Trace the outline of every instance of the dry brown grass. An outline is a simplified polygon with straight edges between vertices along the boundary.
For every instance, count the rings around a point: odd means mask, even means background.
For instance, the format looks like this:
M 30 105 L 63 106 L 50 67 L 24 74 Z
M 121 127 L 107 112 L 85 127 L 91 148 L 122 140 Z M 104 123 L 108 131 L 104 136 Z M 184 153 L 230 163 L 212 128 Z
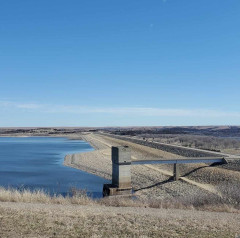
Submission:
M 221 189 L 229 190 L 225 197 L 220 197 L 214 194 L 209 193 L 208 195 L 204 194 L 198 194 L 194 195 L 192 194 L 187 197 L 180 197 L 169 199 L 143 199 L 136 197 L 127 197 L 121 196 L 107 197 L 99 199 L 93 199 L 87 195 L 87 190 L 71 189 L 72 196 L 65 197 L 58 195 L 51 196 L 43 191 L 39 190 L 32 191 L 28 190 L 21 190 L 0 188 L 0 202 L 31 203 L 51 204 L 72 205 L 88 205 L 93 206 L 97 205 L 117 207 L 140 207 L 147 208 L 170 209 L 177 209 L 200 210 L 212 211 L 236 213 L 240 213 L 240 206 L 238 192 L 232 187 L 226 185 L 226 187 Z M 232 196 L 233 193 L 236 197 Z
M 216 197 L 190 196 L 188 200 L 185 198 L 180 198 L 164 200 L 142 200 L 137 198 L 125 197 L 108 197 L 98 200 L 94 200 L 88 197 L 86 191 L 74 189 L 72 191 L 73 197 L 54 196 L 50 196 L 42 191 L 17 190 L 0 188 L 0 237 L 89 237 L 233 237 L 240 232 L 240 211 L 232 206 L 223 203 L 223 200 Z
M 0 237 L 18 237 L 59 237 L 105 237 L 162 237 L 166 238 L 175 237 L 182 237 L 187 238 L 194 237 L 229 237 L 235 237 L 239 232 L 239 214 L 199 212 L 193 211 L 165 209 L 125 208 L 120 207 L 88 206 L 73 205 L 35 204 L 13 203 L 0 203 Z
M 94 200 L 87 196 L 87 194 L 85 190 L 77 190 L 73 191 L 73 196 L 69 196 L 65 197 L 58 195 L 51 196 L 43 191 L 41 190 L 36 190 L 32 191 L 25 189 L 21 190 L 13 189 L 6 189 L 2 187 L 0 187 L 0 202 L 13 202 L 34 203 L 55 204 L 61 204 L 66 205 L 70 204 L 87 205 L 95 204 Z
M 228 138 L 224 138 L 212 136 L 200 135 L 195 135 L 175 134 L 140 134 L 136 136 L 139 138 L 143 138 L 146 140 L 154 141 L 159 142 L 171 144 L 181 145 L 187 147 L 197 148 L 202 149 L 213 151 L 218 151 L 238 149 L 240 148 L 240 141 L 236 139 Z

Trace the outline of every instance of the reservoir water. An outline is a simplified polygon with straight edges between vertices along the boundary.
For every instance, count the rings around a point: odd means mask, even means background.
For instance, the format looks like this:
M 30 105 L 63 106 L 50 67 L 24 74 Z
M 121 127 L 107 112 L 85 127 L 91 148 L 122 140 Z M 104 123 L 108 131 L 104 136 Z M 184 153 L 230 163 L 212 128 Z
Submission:
M 79 170 L 67 167 L 63 165 L 64 158 L 66 154 L 77 153 L 92 151 L 93 149 L 88 143 L 78 140 L 70 140 L 65 138 L 55 137 L 0 137 L 0 186 L 8 188 L 15 188 L 20 189 L 24 188 L 32 190 L 37 189 L 41 189 L 51 194 L 58 194 L 67 195 L 73 187 L 76 188 L 86 189 L 93 197 L 102 197 L 102 185 L 109 182 L 104 179 L 99 177 Z

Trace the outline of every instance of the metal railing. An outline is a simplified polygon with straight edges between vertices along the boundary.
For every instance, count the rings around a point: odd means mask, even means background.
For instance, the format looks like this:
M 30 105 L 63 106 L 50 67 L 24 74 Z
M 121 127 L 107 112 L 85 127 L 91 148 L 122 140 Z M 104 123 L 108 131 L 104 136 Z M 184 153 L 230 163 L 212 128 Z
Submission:
M 188 158 L 171 159 L 159 160 L 135 160 L 130 163 L 133 165 L 151 164 L 178 164 L 195 163 L 222 163 L 224 164 L 228 162 L 222 157 L 215 157 L 217 158 L 211 157 L 198 157 L 200 158 L 195 157 L 190 159 Z
M 175 181 L 179 180 L 180 175 L 179 168 L 179 164 L 198 163 L 220 164 L 227 164 L 227 160 L 223 157 L 198 157 L 200 158 L 195 157 L 193 158 L 185 158 L 161 160 L 137 160 L 131 161 L 131 165 L 135 165 L 154 164 L 172 164 L 174 165 L 173 170 L 173 178 Z

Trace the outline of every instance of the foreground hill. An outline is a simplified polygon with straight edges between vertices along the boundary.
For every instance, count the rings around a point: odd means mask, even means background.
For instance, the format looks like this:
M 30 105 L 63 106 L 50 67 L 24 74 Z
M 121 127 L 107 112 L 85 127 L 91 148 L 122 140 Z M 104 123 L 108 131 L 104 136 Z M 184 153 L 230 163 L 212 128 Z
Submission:
M 175 209 L 158 209 L 139 207 L 109 207 L 101 205 L 69 205 L 51 204 L 29 203 L 22 203 L 0 202 L 0 237 L 59 237 L 135 237 L 182 237 L 186 238 L 191 237 L 229 237 L 236 237 L 240 232 L 240 214 L 236 213 L 215 212 Z

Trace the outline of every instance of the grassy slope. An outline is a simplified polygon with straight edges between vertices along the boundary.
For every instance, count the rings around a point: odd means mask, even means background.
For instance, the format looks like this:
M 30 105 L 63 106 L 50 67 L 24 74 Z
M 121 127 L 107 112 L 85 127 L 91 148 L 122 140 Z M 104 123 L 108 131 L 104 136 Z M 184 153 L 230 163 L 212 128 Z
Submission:
M 236 234 L 240 234 L 240 214 L 239 210 L 222 209 L 222 207 L 215 207 L 217 212 L 213 212 L 213 206 L 210 211 L 199 211 L 191 207 L 185 207 L 189 209 L 183 209 L 183 206 L 174 206 L 171 202 L 157 206 L 142 201 L 119 197 L 97 200 L 92 200 L 82 191 L 76 192 L 74 196 L 65 198 L 60 196 L 56 197 L 51 197 L 40 191 L 32 192 L 27 191 L 7 190 L 0 187 L 0 237 L 187 237 L 235 237 Z M 160 208 L 151 208 L 151 206 Z M 218 212 L 220 211 L 229 211 L 227 212 Z M 174 209 L 179 207 L 182 209 Z
M 108 207 L 97 205 L 66 205 L 27 203 L 18 203 L 0 202 L 0 237 L 235 237 L 235 235 L 240 233 L 240 214 L 209 212 L 172 209 L 131 208 L 127 207 Z

